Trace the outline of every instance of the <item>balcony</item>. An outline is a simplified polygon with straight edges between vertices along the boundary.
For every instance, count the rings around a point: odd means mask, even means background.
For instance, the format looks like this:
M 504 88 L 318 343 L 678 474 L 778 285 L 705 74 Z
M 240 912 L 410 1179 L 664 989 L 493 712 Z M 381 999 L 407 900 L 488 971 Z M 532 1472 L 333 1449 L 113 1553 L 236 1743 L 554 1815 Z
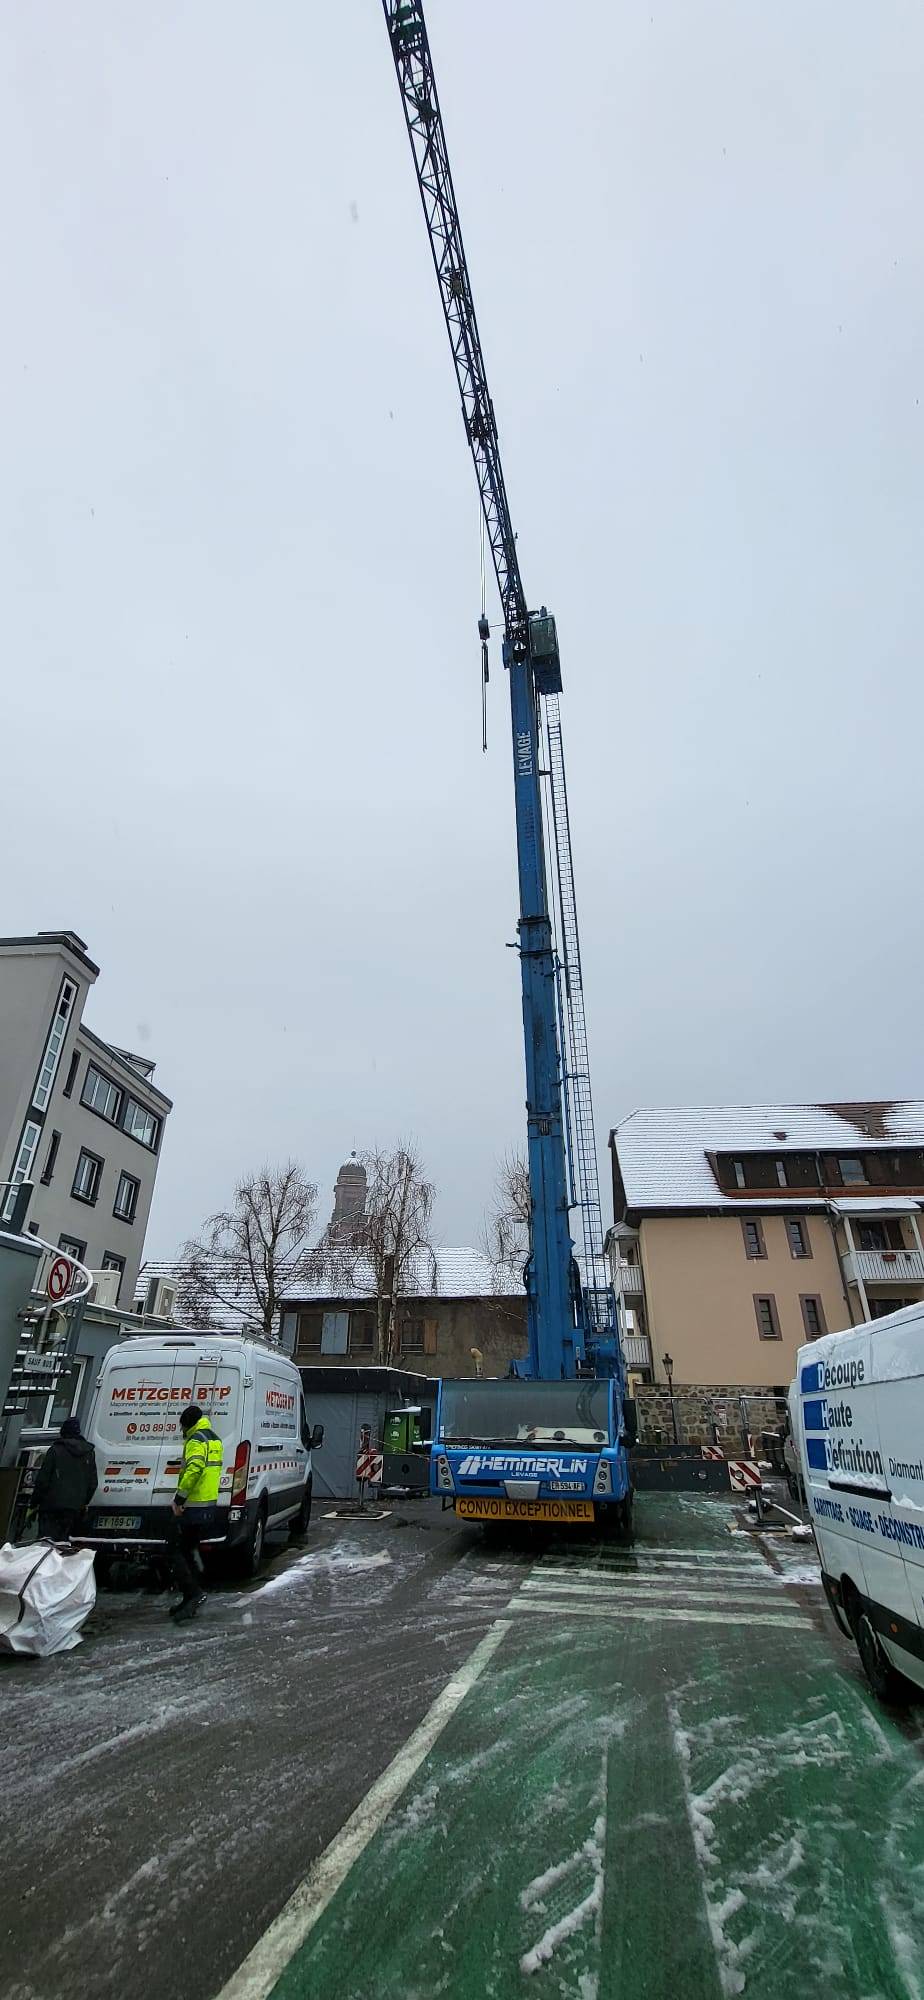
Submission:
M 622 1350 L 626 1367 L 651 1370 L 652 1364 L 650 1341 L 646 1334 L 624 1334 L 622 1338 Z
M 613 1264 L 613 1282 L 615 1290 L 628 1300 L 634 1298 L 641 1298 L 643 1294 L 643 1281 L 641 1265 L 620 1259 Z
M 886 1284 L 891 1285 L 924 1284 L 924 1254 L 916 1250 L 859 1250 L 842 1257 L 844 1275 L 848 1284 Z

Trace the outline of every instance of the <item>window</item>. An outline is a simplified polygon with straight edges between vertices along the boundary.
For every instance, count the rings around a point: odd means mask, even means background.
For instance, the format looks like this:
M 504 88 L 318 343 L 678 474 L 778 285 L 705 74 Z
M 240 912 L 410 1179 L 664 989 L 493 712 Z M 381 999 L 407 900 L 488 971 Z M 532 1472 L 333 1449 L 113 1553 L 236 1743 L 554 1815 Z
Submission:
M 92 1204 L 97 1200 L 104 1163 L 102 1159 L 85 1149 L 81 1149 L 72 1186 L 72 1195 L 76 1198 Z
M 775 1298 L 773 1295 L 754 1295 L 754 1302 L 760 1340 L 778 1340 L 782 1338 Z
M 119 1177 L 113 1211 L 114 1216 L 129 1223 L 133 1221 L 135 1216 L 140 1185 L 137 1179 L 123 1171 Z
M 349 1347 L 351 1352 L 371 1352 L 374 1346 L 375 1328 L 375 1315 L 371 1313 L 361 1313 L 353 1312 L 350 1317 Z
M 775 1160 L 775 1168 L 777 1183 L 781 1188 L 785 1188 L 788 1184 L 786 1164 L 782 1159 Z
M 61 1235 L 58 1240 L 58 1248 L 68 1256 L 79 1262 L 84 1262 L 87 1247 L 86 1242 L 71 1238 L 66 1235 Z
M 37 1122 L 29 1120 L 25 1124 L 3 1207 L 1 1220 L 8 1221 L 12 1215 L 15 1207 L 17 1194 L 23 1182 L 30 1178 L 31 1170 L 39 1140 L 41 1128 Z
M 808 1339 L 814 1339 L 827 1332 L 821 1297 L 814 1295 L 800 1295 L 800 1303 L 805 1331 Z
M 787 1235 L 791 1256 L 795 1259 L 802 1259 L 810 1257 L 811 1253 L 808 1237 L 807 1226 L 802 1219 L 794 1217 L 787 1217 L 786 1222 Z
M 320 1349 L 322 1336 L 323 1316 L 320 1311 L 309 1311 L 300 1313 L 299 1318 L 297 1345 L 298 1350 L 312 1349 L 316 1350 Z
M 42 1112 L 46 1109 L 68 1027 L 71 1009 L 77 990 L 76 985 L 70 979 L 65 979 L 62 984 L 55 1014 L 47 1040 L 32 1102 L 34 1107 Z
M 866 1184 L 867 1178 L 864 1161 L 858 1156 L 839 1156 L 838 1163 L 842 1183 L 846 1186 L 851 1185 Z
M 81 1095 L 81 1103 L 113 1123 L 118 1120 L 123 1094 L 120 1088 L 93 1065 L 88 1065 L 84 1086 Z
M 42 1184 L 48 1186 L 52 1179 L 61 1136 L 60 1132 L 55 1130 L 52 1133 L 43 1171 L 41 1177 Z
M 762 1226 L 758 1218 L 741 1218 L 741 1225 L 746 1254 L 749 1259 L 759 1259 L 767 1257 Z
M 402 1321 L 401 1327 L 401 1346 L 402 1352 L 424 1352 L 424 1320 L 415 1318 Z
M 160 1129 L 160 1120 L 133 1098 L 129 1098 L 126 1103 L 123 1121 L 123 1128 L 129 1135 L 151 1150 L 156 1150 Z
M 875 1220 L 862 1221 L 857 1225 L 859 1246 L 863 1250 L 880 1252 L 901 1250 L 905 1247 L 900 1224 L 896 1221 Z
M 71 1096 L 79 1067 L 80 1057 L 79 1051 L 75 1050 L 71 1055 L 66 1082 L 62 1093 L 67 1099 Z
M 746 1186 L 745 1173 L 743 1162 L 739 1160 L 734 1160 L 732 1164 L 735 1183 L 738 1188 L 742 1189 Z

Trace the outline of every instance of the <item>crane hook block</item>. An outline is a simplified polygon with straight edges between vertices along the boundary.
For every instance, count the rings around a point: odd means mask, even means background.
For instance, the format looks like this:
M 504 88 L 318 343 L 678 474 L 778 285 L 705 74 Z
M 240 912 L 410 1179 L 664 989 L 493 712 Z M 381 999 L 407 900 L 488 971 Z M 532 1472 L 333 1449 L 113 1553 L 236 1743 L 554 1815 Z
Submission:
M 543 605 L 540 610 L 529 614 L 529 652 L 536 686 L 539 693 L 544 695 L 561 692 L 562 683 L 560 660 L 555 619 Z

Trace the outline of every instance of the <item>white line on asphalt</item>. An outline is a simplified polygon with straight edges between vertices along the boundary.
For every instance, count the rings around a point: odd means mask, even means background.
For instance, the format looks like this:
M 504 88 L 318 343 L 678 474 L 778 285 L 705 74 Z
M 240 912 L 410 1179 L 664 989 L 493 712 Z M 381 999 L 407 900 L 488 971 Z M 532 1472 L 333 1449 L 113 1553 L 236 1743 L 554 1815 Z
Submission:
M 668 1580 L 675 1576 L 696 1581 L 730 1582 L 767 1580 L 773 1573 L 765 1563 L 731 1569 L 726 1567 L 709 1569 L 686 1564 L 651 1565 L 644 1563 L 632 1567 L 612 1568 L 593 1565 L 565 1564 L 541 1559 L 530 1573 L 573 1575 L 605 1582 L 620 1582 L 642 1576 Z
M 564 1604 L 561 1599 L 518 1596 L 511 1601 L 509 1609 L 512 1614 L 528 1613 L 558 1614 L 560 1619 L 587 1618 L 617 1621 L 624 1618 L 650 1621 L 719 1623 L 727 1627 L 736 1624 L 748 1630 L 755 1626 L 772 1626 L 795 1630 L 812 1629 L 809 1620 L 796 1614 L 774 1613 L 750 1608 L 737 1617 L 729 1610 L 702 1610 L 672 1606 L 661 1606 L 651 1603 L 620 1604 L 610 1601 L 604 1605 Z
M 634 1558 L 650 1558 L 660 1561 L 665 1558 L 680 1557 L 692 1560 L 700 1559 L 718 1562 L 739 1562 L 746 1553 L 749 1557 L 753 1546 L 752 1542 L 747 1544 L 747 1549 L 721 1549 L 717 1547 L 696 1548 L 685 1545 L 667 1545 L 655 1547 L 638 1542 L 624 1551 L 609 1550 L 606 1560 L 630 1560 Z
M 767 1584 L 738 1585 L 722 1590 L 716 1588 L 700 1589 L 670 1581 L 661 1582 L 649 1579 L 626 1579 L 615 1589 L 602 1591 L 598 1585 L 586 1582 L 539 1576 L 527 1580 L 522 1587 L 522 1591 L 585 1596 L 604 1601 L 636 1598 L 644 1601 L 653 1595 L 668 1601 L 688 1598 L 693 1600 L 729 1604 L 738 1602 L 742 1605 L 759 1603 L 780 1605 L 780 1591 Z
M 313 1864 L 284 1907 L 218 1995 L 218 2000 L 266 2000 L 288 1963 L 302 1945 L 354 1865 L 489 1662 L 511 1627 L 509 1621 L 497 1620 L 440 1693 L 422 1721 L 376 1781 L 333 1840 Z

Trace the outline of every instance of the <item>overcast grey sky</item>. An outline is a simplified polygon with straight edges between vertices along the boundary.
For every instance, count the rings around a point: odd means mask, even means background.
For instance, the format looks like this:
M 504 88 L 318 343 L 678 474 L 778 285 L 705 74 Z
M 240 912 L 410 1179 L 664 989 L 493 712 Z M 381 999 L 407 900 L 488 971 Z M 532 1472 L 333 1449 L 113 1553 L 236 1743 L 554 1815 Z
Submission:
M 0 560 L 6 850 L 2 930 L 76 926 L 103 969 L 87 1018 L 99 1033 L 148 1052 L 174 1102 L 147 1248 L 167 1256 L 247 1167 L 294 1152 L 326 1189 L 350 1149 L 414 1133 L 438 1188 L 441 1238 L 474 1241 L 496 1159 L 523 1129 L 513 823 L 506 690 L 498 659 L 490 687 L 490 757 L 479 751 L 477 500 L 379 0 L 65 4 L 3 9 L 0 132 L 5 202 L 0 356 L 5 392 Z M 556 611 L 599 1137 L 638 1102 L 923 1095 L 921 874 L 924 15 L 910 0 L 696 0 L 428 0 L 429 28 L 527 592 Z

